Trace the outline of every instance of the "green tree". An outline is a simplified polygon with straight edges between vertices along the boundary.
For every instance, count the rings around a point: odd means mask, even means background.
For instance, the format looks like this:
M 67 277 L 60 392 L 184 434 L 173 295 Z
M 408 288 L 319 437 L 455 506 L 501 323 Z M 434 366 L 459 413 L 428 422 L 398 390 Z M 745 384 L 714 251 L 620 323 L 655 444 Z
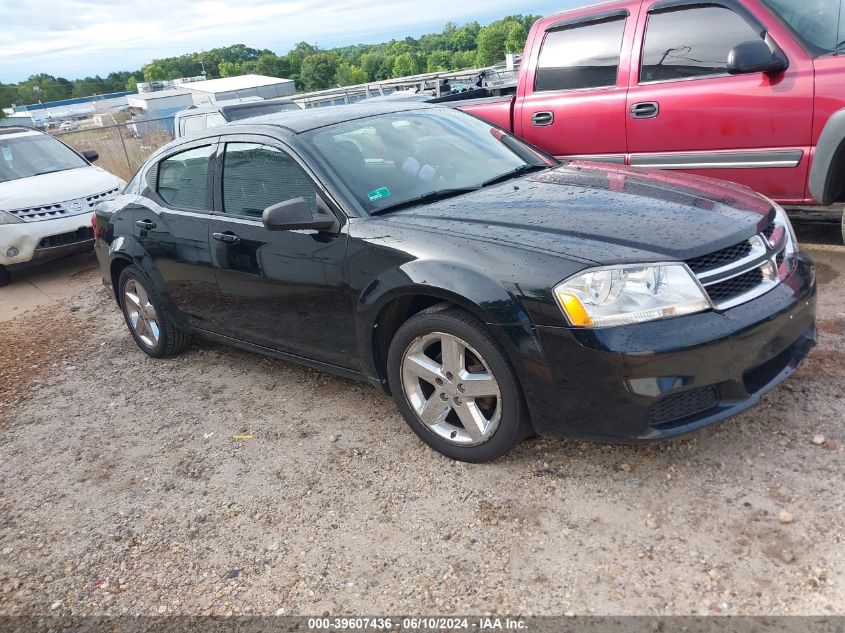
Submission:
M 344 62 L 339 65 L 335 78 L 335 82 L 341 86 L 345 86 L 361 84 L 367 82 L 367 74 L 362 68 Z
M 243 74 L 242 69 L 242 65 L 241 63 L 226 61 L 221 61 L 218 66 L 219 76 L 222 77 L 228 77 L 237 76 Z
M 254 63 L 254 69 L 252 72 L 263 75 L 268 76 L 284 78 L 289 78 L 291 71 L 289 60 L 285 57 L 280 57 L 272 53 L 263 53 Z
M 1 113 L 3 108 L 11 107 L 19 98 L 17 85 L 13 84 L 4 84 L 0 83 L 0 111 Z
M 396 56 L 392 69 L 392 77 L 403 77 L 418 74 L 419 70 L 415 57 L 410 52 L 406 52 Z
M 142 70 L 143 76 L 145 82 L 160 81 L 167 79 L 167 73 L 163 67 L 157 62 L 153 62 L 144 66 Z
M 134 76 L 130 76 L 127 80 L 125 86 L 125 91 L 130 92 L 137 92 L 137 81 Z
M 435 72 L 447 70 L 451 67 L 452 57 L 448 51 L 442 50 L 430 52 L 426 59 L 426 72 Z
M 504 61 L 506 53 L 515 53 L 522 52 L 527 34 L 521 21 L 510 16 L 501 20 L 494 22 L 480 30 L 477 40 L 477 65 L 482 66 L 488 66 Z
M 385 54 L 386 53 L 378 51 L 361 55 L 361 65 L 367 76 L 367 81 L 376 81 L 389 79 L 391 75 L 394 58 Z
M 339 65 L 338 58 L 332 54 L 324 53 L 315 53 L 304 58 L 302 62 L 300 74 L 300 81 L 304 90 L 321 90 L 331 87 L 334 83 L 335 78 Z

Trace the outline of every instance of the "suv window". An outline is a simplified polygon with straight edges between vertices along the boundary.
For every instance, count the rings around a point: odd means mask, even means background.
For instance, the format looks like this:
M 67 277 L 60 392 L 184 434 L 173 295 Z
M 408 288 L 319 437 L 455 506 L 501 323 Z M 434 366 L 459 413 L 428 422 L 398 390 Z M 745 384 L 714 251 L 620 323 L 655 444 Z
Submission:
M 557 90 L 570 90 L 616 86 L 618 67 L 625 22 L 624 16 L 591 23 L 569 26 L 547 32 L 540 52 L 535 82 L 535 91 Z
M 181 129 L 181 134 L 185 135 L 205 130 L 206 128 L 206 116 L 204 115 L 196 115 L 183 118 L 180 123 Z
M 310 177 L 287 153 L 277 148 L 258 144 L 236 142 L 226 144 L 223 166 L 223 211 L 228 214 L 257 218 L 261 218 L 264 210 L 268 207 L 293 198 L 302 197 L 307 201 L 313 212 L 317 209 L 316 201 L 317 191 Z
M 790 28 L 800 41 L 815 55 L 827 54 L 845 48 L 845 25 L 842 21 L 845 16 L 845 0 L 783 0 L 762 0 L 765 4 Z
M 722 6 L 694 6 L 651 13 L 648 18 L 639 83 L 685 79 L 723 75 L 727 75 L 727 62 L 730 50 L 738 44 L 760 38 L 761 34 L 735 12 Z
M 214 146 L 204 146 L 177 153 L 166 158 L 159 163 L 156 189 L 160 197 L 170 206 L 180 209 L 202 211 L 208 211 L 207 188 L 209 161 L 215 150 Z

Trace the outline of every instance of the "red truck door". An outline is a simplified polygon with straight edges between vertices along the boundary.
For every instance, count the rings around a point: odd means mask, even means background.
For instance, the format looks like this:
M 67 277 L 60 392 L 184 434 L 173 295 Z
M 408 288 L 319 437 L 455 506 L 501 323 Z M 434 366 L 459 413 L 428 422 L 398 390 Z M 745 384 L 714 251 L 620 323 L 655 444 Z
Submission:
M 541 20 L 534 28 L 526 48 L 528 55 L 524 61 L 514 112 L 514 132 L 557 157 L 590 155 L 594 158 L 623 163 L 626 151 L 625 111 L 630 49 L 633 41 L 640 0 L 636 0 L 609 10 L 587 9 Z
M 680 170 L 740 182 L 783 202 L 806 202 L 805 186 L 810 155 L 813 102 L 813 71 L 811 59 L 755 0 L 644 0 L 633 51 L 626 114 L 630 165 Z M 737 44 L 767 38 L 787 58 L 789 66 L 782 72 L 729 75 L 727 71 L 728 54 Z

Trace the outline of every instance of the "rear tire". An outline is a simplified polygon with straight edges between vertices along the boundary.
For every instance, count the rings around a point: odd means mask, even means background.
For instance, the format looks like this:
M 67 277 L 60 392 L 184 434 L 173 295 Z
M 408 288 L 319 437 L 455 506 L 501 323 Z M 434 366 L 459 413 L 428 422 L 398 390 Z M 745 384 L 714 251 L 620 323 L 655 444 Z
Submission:
M 412 317 L 399 328 L 390 345 L 387 366 L 389 383 L 397 406 L 411 429 L 428 445 L 445 456 L 456 460 L 479 463 L 492 461 L 506 454 L 530 434 L 531 430 L 522 392 L 512 366 L 503 348 L 482 323 L 463 310 L 436 306 Z
M 5 266 L 0 265 L 0 287 L 8 286 L 11 282 L 11 274 Z
M 180 354 L 190 345 L 192 335 L 177 328 L 172 317 L 150 279 L 140 269 L 130 265 L 121 271 L 118 284 L 120 306 L 131 335 L 142 351 L 155 359 Z

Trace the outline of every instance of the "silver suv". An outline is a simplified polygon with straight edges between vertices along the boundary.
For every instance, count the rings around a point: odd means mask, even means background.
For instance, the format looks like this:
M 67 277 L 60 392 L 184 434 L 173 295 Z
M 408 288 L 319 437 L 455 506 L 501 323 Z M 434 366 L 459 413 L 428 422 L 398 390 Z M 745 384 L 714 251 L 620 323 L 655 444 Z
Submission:
M 174 123 L 174 138 L 180 138 L 184 136 L 222 125 L 227 122 L 286 111 L 299 110 L 300 106 L 289 99 L 280 98 L 278 99 L 249 101 L 229 104 L 215 104 L 207 106 L 192 106 L 176 113 Z

